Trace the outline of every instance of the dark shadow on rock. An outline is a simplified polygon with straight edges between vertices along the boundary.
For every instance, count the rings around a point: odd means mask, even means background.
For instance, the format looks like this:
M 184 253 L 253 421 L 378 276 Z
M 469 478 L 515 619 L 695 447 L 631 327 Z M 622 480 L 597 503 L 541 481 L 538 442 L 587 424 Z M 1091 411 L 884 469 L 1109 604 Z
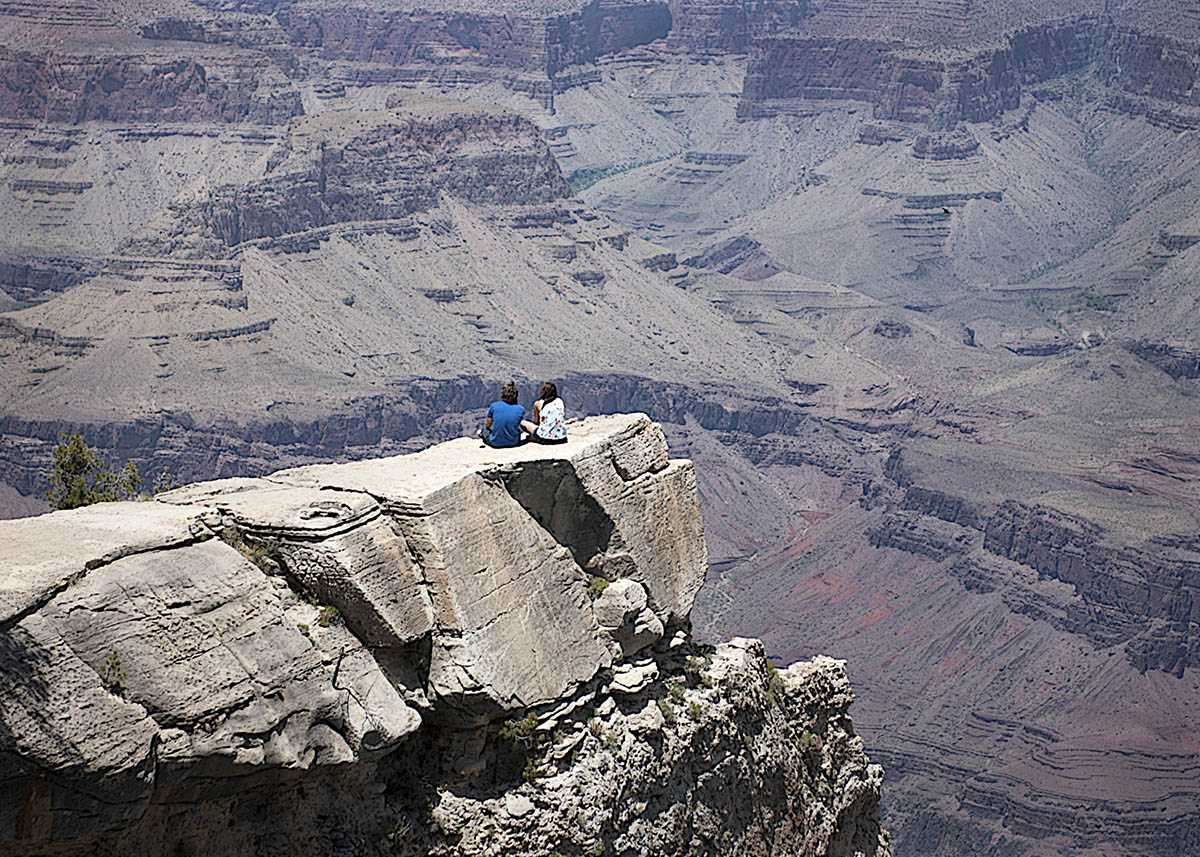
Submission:
M 583 486 L 570 463 L 561 460 L 525 462 L 504 471 L 501 476 L 504 485 L 510 494 L 557 542 L 570 550 L 575 561 L 581 568 L 602 576 L 604 557 L 610 545 L 614 529 L 613 520 Z

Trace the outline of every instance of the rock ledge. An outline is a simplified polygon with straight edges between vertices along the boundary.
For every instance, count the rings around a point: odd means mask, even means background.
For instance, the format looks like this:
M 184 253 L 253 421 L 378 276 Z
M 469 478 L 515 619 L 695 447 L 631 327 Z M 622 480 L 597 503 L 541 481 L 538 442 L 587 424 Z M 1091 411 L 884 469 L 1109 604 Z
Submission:
M 421 853 L 700 853 L 886 853 L 878 822 L 879 768 L 868 765 L 845 713 L 851 696 L 840 665 L 820 660 L 775 674 L 755 640 L 700 648 L 688 638 L 688 617 L 707 561 L 691 462 L 669 460 L 662 430 L 643 415 L 619 415 L 574 423 L 568 445 L 493 451 L 465 438 L 410 455 L 191 485 L 143 502 L 105 504 L 0 524 L 0 659 L 11 690 L 0 701 L 0 854 L 168 853 L 242 854 Z M 681 815 L 703 805 L 711 815 L 684 823 Z M 729 788 L 737 788 L 753 806 L 730 803 Z

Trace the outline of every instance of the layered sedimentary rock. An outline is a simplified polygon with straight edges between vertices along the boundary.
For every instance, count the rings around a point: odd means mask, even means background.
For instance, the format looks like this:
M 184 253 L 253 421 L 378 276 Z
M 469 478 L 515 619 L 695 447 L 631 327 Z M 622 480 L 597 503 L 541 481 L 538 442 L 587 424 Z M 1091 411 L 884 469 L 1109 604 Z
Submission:
M 179 220 L 123 247 L 124 255 L 166 256 L 228 253 L 229 248 L 252 241 L 311 231 L 337 223 L 360 221 L 395 221 L 436 206 L 444 193 L 468 203 L 503 205 L 549 202 L 569 195 L 569 190 L 533 124 L 516 114 L 459 108 L 443 113 L 435 108 L 431 111 L 420 110 L 357 114 L 352 122 L 343 114 L 326 115 L 294 126 L 285 145 L 273 154 L 266 177 L 249 185 L 218 185 L 198 200 L 191 194 L 171 204 Z
M 567 848 L 620 853 L 889 854 L 877 817 L 881 771 L 868 763 L 846 712 L 852 696 L 841 665 L 824 657 L 776 673 L 755 640 L 699 648 L 688 639 L 688 615 L 705 573 L 704 541 L 691 462 L 669 460 L 660 427 L 635 414 L 574 423 L 567 446 L 492 450 L 465 439 L 406 456 L 186 486 L 142 503 L 111 503 L 8 523 L 0 527 L 3 669 L 13 679 L 0 710 L 0 854 L 164 853 L 201 848 L 209 854 L 239 854 L 252 847 L 315 855 L 349 847 L 357 853 L 535 854 Z
M 299 97 L 273 63 L 258 53 L 225 49 L 207 55 L 199 51 L 154 49 L 149 43 L 138 50 L 117 52 L 106 49 L 98 53 L 34 52 L 8 46 L 0 47 L 0 76 L 7 82 L 0 90 L 0 116 L 16 119 L 33 119 L 61 123 L 77 123 L 94 120 L 119 122 L 180 121 L 227 123 L 245 121 L 276 125 L 302 113 Z
M 699 55 L 747 52 L 754 37 L 797 28 L 811 11 L 807 0 L 674 0 L 670 3 L 671 27 L 666 46 L 673 50 Z
M 535 72 L 551 78 L 570 66 L 590 62 L 598 57 L 665 37 L 672 23 L 666 3 L 593 1 L 561 14 L 502 14 L 480 9 L 447 10 L 423 8 L 378 9 L 359 5 L 298 4 L 282 6 L 274 14 L 293 46 L 327 59 L 395 66 L 428 66 L 451 65 L 497 67 L 519 72 Z
M 1187 107 L 1196 104 L 1193 83 L 1200 72 L 1200 48 L 1195 44 L 1117 27 L 1107 18 L 1085 17 L 1069 21 L 1022 28 L 1008 36 L 1004 48 L 952 51 L 911 49 L 904 42 L 848 38 L 817 38 L 796 33 L 754 40 L 738 116 L 758 118 L 799 110 L 804 100 L 845 99 L 871 102 L 877 119 L 925 123 L 934 130 L 951 129 L 959 122 L 987 122 L 1020 105 L 1023 88 L 1077 72 L 1093 64 L 1099 77 L 1125 94 L 1116 106 L 1136 112 L 1144 99 Z

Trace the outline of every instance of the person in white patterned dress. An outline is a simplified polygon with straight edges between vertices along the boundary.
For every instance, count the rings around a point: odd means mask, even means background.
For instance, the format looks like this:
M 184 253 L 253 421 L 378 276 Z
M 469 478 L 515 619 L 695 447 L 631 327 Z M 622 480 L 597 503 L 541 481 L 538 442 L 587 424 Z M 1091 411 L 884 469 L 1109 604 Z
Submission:
M 564 404 L 558 393 L 556 385 L 552 382 L 546 382 L 542 387 L 538 399 L 533 406 L 533 421 L 523 420 L 521 424 L 522 429 L 527 432 L 529 441 L 547 444 L 565 443 L 567 439 Z

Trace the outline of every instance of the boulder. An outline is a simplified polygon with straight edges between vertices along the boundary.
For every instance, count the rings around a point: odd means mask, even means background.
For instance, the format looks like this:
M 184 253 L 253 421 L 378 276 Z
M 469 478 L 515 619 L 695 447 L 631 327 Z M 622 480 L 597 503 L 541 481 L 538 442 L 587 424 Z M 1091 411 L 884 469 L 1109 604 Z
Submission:
M 633 579 L 624 578 L 607 585 L 593 606 L 598 623 L 613 639 L 620 646 L 622 655 L 627 656 L 635 653 L 661 639 L 664 630 L 662 622 L 647 606 L 647 595 L 645 589 Z

